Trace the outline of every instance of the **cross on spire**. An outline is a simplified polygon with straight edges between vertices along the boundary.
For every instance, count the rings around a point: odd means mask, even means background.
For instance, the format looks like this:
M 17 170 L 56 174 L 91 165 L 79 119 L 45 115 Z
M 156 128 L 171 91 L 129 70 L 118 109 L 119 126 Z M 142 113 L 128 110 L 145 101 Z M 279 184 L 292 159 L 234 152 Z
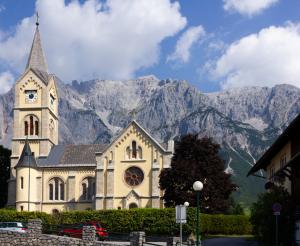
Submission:
M 37 11 L 36 14 L 36 26 L 39 26 L 39 15 Z

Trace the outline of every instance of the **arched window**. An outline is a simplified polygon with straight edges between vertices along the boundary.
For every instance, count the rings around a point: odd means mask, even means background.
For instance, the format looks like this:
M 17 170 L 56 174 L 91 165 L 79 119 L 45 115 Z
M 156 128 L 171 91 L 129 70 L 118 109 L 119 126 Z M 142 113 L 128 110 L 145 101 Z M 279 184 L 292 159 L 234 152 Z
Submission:
M 60 200 L 64 200 L 64 192 L 65 194 L 64 189 L 64 183 L 60 183 Z
M 125 157 L 127 160 L 134 159 L 141 159 L 143 158 L 142 153 L 142 149 L 139 145 L 138 147 L 136 141 L 132 141 L 131 146 L 129 146 L 126 148 Z
M 35 135 L 38 136 L 39 134 L 39 126 L 38 121 L 35 121 Z
M 135 159 L 137 158 L 137 148 L 136 141 L 132 141 L 132 158 Z
M 129 159 L 131 158 L 131 151 L 129 145 L 126 149 L 126 159 L 130 160 Z
M 33 115 L 29 115 L 24 118 L 24 135 L 26 136 L 30 135 L 31 136 L 35 135 L 36 136 L 40 135 L 39 134 L 39 121 L 37 117 Z
M 64 200 L 65 194 L 65 189 L 64 182 L 59 178 L 55 177 L 49 181 L 49 200 L 59 201 L 60 200 Z
M 139 145 L 138 150 L 138 158 L 140 159 L 144 158 L 142 156 L 142 149 Z
M 88 177 L 83 180 L 81 185 L 82 189 L 82 191 L 81 200 L 85 200 L 84 201 L 88 200 L 92 200 L 92 198 L 95 194 L 95 181 L 93 177 Z
M 24 123 L 24 135 L 27 136 L 28 136 L 28 123 L 26 120 Z
M 33 135 L 34 133 L 33 119 L 33 116 L 30 116 L 30 135 Z
M 22 176 L 20 179 L 21 187 L 22 190 L 24 187 L 24 178 Z
M 82 183 L 82 199 L 85 200 L 86 200 L 87 194 L 87 184 L 86 183 Z
M 49 184 L 49 200 L 53 200 L 53 184 Z

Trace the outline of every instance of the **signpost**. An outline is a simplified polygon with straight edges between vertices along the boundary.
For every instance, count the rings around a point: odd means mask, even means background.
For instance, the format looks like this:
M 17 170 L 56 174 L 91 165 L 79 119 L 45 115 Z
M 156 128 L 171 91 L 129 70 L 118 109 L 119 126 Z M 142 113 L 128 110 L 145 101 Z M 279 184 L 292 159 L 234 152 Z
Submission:
M 180 246 L 182 245 L 182 224 L 187 222 L 186 217 L 186 206 L 184 205 L 177 205 L 176 208 L 176 223 L 179 223 L 180 225 Z
M 280 216 L 280 212 L 282 208 L 282 205 L 279 203 L 274 203 L 272 207 L 272 209 L 274 213 L 276 221 L 276 246 L 278 246 L 278 216 Z

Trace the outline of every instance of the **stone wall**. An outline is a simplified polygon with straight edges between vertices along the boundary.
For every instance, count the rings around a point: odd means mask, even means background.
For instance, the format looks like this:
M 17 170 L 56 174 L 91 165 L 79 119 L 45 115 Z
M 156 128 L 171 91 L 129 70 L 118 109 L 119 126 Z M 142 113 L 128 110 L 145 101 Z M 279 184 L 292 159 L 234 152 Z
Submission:
M 42 221 L 38 219 L 29 220 L 28 225 L 28 230 L 23 233 L 19 232 L 3 231 L 0 230 L 0 245 L 3 246 L 29 246 L 62 246 L 67 246 L 71 245 L 80 246 L 105 246 L 109 245 L 112 246 L 112 244 L 103 242 L 95 241 L 95 227 L 89 226 L 83 227 L 83 234 L 82 239 L 77 239 L 68 237 L 58 236 L 54 235 L 42 234 Z

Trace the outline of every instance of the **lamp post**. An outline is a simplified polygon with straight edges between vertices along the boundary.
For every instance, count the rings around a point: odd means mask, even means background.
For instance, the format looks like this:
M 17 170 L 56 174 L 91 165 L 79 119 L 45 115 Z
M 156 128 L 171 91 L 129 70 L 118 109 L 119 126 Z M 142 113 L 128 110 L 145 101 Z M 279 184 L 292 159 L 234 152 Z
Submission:
M 195 181 L 193 184 L 193 188 L 196 192 L 197 205 L 196 216 L 196 245 L 199 246 L 200 246 L 200 226 L 199 222 L 200 222 L 199 218 L 200 210 L 200 192 L 203 188 L 203 183 L 200 181 Z

